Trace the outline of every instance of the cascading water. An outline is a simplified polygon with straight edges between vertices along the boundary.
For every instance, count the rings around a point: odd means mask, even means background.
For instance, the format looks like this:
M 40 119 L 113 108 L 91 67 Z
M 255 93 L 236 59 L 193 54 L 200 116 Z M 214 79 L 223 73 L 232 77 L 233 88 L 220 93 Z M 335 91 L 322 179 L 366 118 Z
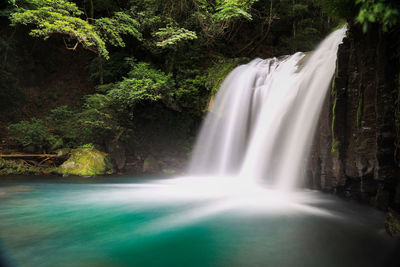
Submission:
M 250 181 L 267 181 L 282 190 L 292 189 L 300 179 L 307 159 L 321 108 L 335 71 L 338 47 L 345 35 L 347 30 L 346 26 L 329 35 L 312 54 L 307 56 L 303 53 L 297 53 L 291 56 L 263 60 L 256 59 L 245 65 L 239 66 L 231 72 L 223 83 L 215 98 L 213 106 L 206 118 L 199 135 L 189 168 L 189 173 L 193 174 L 222 176 L 229 175 L 234 175 Z

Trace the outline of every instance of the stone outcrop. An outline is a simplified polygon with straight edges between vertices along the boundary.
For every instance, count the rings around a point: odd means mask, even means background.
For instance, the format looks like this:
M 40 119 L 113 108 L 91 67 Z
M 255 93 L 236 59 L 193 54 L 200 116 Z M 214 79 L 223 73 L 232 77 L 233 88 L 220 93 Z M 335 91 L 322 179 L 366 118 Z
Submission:
M 336 74 L 332 83 L 331 94 L 327 96 L 321 115 L 312 150 L 307 177 L 307 182 L 310 187 L 333 192 L 367 202 L 381 209 L 385 209 L 389 206 L 396 208 L 400 206 L 400 192 L 396 192 L 396 188 L 399 183 L 399 166 L 396 158 L 397 152 L 396 109 L 398 94 L 400 89 L 397 80 L 399 69 L 398 62 L 394 61 L 391 36 L 382 33 L 379 29 L 372 29 L 365 35 L 358 26 L 352 26 L 342 44 L 339 48 Z
M 158 161 L 151 155 L 150 155 L 146 157 L 143 163 L 142 173 L 158 173 L 160 169 L 160 167 Z
M 113 170 L 111 162 L 107 153 L 102 152 L 90 147 L 85 148 L 79 148 L 72 150 L 70 158 L 57 168 L 57 172 L 64 175 L 93 176 L 98 175 L 113 174 Z
M 394 211 L 393 210 L 389 210 L 387 213 L 385 223 L 385 228 L 388 234 L 396 238 L 400 238 L 400 215 Z
M 126 156 L 125 145 L 122 143 L 118 141 L 110 141 L 106 142 L 106 151 L 110 156 L 111 160 L 116 168 L 119 170 L 123 170 L 125 166 L 126 162 Z

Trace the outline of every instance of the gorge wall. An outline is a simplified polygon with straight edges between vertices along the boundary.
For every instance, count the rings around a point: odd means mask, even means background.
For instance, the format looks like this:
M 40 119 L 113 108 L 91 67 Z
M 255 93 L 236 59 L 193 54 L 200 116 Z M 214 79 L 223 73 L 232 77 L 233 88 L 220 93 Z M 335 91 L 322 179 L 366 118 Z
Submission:
M 378 28 L 369 30 L 365 35 L 359 26 L 351 26 L 345 39 L 339 48 L 336 73 L 332 83 L 331 93 L 327 98 L 322 111 L 311 154 L 308 171 L 307 181 L 309 187 L 335 193 L 366 202 L 381 209 L 393 208 L 398 209 L 400 204 L 399 153 L 397 145 L 399 140 L 398 135 L 398 95 L 400 90 L 398 81 L 399 65 L 394 56 L 393 46 L 396 41 L 394 37 L 387 33 L 382 33 Z

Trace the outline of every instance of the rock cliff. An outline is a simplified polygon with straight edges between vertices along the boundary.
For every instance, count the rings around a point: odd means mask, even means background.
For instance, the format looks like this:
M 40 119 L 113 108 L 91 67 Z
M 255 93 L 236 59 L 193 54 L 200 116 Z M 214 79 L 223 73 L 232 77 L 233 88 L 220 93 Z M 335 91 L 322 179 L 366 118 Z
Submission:
M 385 209 L 389 206 L 398 209 L 400 205 L 400 186 L 398 156 L 398 122 L 398 97 L 400 90 L 398 79 L 399 71 L 399 64 L 394 55 L 394 48 L 395 38 L 387 33 L 382 33 L 378 28 L 372 29 L 365 35 L 358 26 L 351 26 L 345 39 L 339 48 L 336 73 L 332 83 L 331 93 L 327 97 L 326 102 L 323 108 L 312 149 L 307 178 L 307 182 L 310 187 L 333 192 L 369 203 L 381 209 Z

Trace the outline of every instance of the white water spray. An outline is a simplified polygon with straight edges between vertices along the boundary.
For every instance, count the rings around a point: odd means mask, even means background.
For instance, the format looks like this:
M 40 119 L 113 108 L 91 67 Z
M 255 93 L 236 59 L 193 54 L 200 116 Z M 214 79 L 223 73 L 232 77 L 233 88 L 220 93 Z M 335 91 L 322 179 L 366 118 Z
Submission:
M 238 67 L 230 73 L 222 85 L 215 98 L 214 104 L 203 125 L 197 141 L 189 168 L 191 174 L 202 175 L 237 176 L 248 181 L 265 181 L 284 191 L 294 188 L 296 184 L 301 178 L 304 169 L 322 105 L 335 71 L 338 47 L 348 30 L 344 27 L 329 35 L 307 59 L 303 53 L 299 53 L 279 59 L 275 58 L 265 60 L 256 59 L 249 63 Z

